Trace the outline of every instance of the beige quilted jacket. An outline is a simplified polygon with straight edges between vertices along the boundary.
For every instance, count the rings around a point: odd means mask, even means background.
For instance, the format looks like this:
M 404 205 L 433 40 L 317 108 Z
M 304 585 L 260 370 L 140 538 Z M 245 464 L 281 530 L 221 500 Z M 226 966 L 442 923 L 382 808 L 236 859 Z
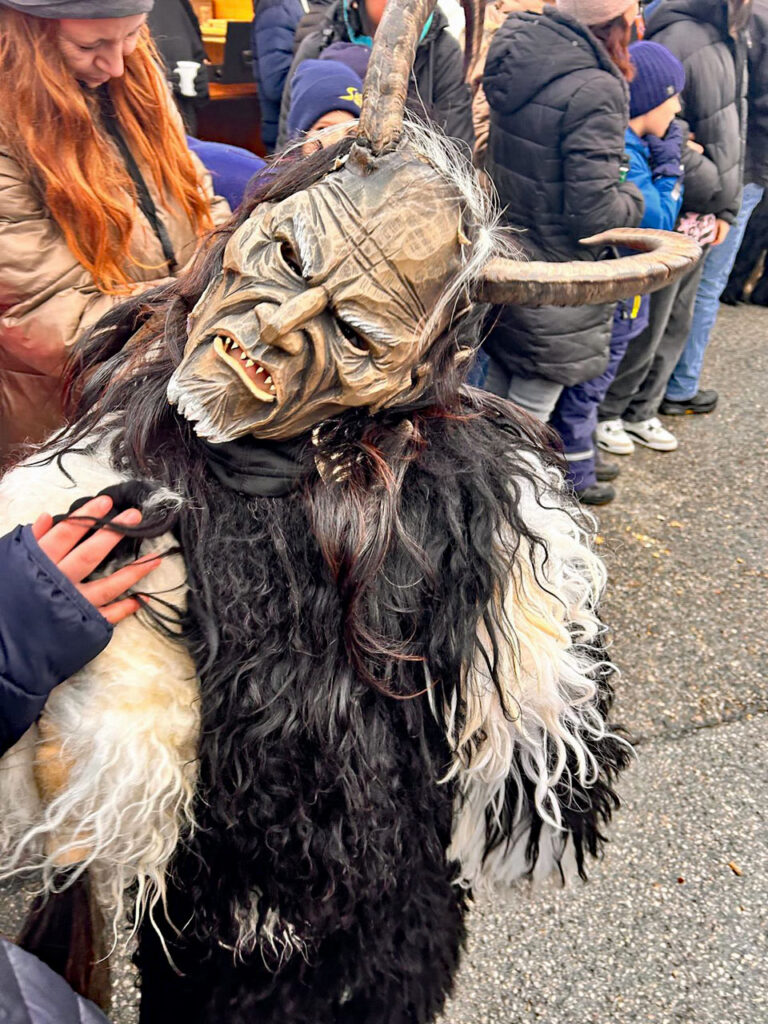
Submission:
M 26 440 L 39 441 L 61 423 L 60 375 L 68 350 L 80 334 L 121 299 L 98 291 L 89 272 L 72 255 L 61 231 L 48 212 L 40 192 L 11 154 L 0 145 L 0 467 L 15 445 Z M 137 207 L 131 250 L 139 263 L 126 268 L 138 291 L 153 286 L 168 275 L 161 244 L 144 215 Z M 138 162 L 159 215 L 165 226 L 180 267 L 192 256 L 197 239 L 185 215 L 175 202 L 169 203 L 157 193 L 150 171 Z M 222 223 L 230 213 L 226 200 L 214 196 L 210 177 L 193 154 L 210 201 L 214 223 Z

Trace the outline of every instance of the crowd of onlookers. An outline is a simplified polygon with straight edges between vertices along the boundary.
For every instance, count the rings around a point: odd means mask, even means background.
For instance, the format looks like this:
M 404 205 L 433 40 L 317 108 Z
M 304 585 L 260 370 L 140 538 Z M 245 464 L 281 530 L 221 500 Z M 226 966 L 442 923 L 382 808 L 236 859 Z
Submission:
M 535 0 L 493 0 L 486 7 L 480 56 L 467 75 L 460 35 L 440 6 L 428 19 L 417 48 L 407 103 L 413 112 L 463 144 L 485 182 L 497 190 L 505 219 L 526 256 L 557 262 L 605 258 L 605 246 L 589 237 L 617 227 L 681 231 L 701 242 L 706 255 L 686 277 L 652 295 L 575 309 L 509 307 L 490 311 L 471 381 L 515 402 L 559 432 L 575 492 L 588 505 L 610 502 L 619 468 L 599 454 L 630 455 L 637 443 L 658 451 L 674 451 L 678 440 L 660 418 L 712 412 L 718 393 L 700 386 L 703 359 L 721 302 L 768 304 L 768 149 L 768 0 L 653 0 L 640 12 L 634 0 L 560 0 L 552 7 Z M 229 218 L 257 176 L 273 172 L 254 153 L 196 139 L 197 114 L 208 98 L 207 61 L 195 12 L 185 0 L 0 0 L 0 467 L 27 441 L 38 441 L 62 422 L 62 372 L 68 353 L 80 335 L 117 303 L 169 281 L 184 269 L 203 235 Z M 359 116 L 368 57 L 387 0 L 254 0 L 252 51 L 264 147 L 279 160 L 298 158 L 349 130 Z M 42 515 L 31 529 L 0 538 L 0 555 L 11 579 L 14 560 L 41 560 L 51 592 L 34 596 L 0 588 L 1 619 L 23 631 L 30 620 L 44 639 L 32 658 L 16 656 L 15 687 L 5 681 L 0 753 L 12 744 L 39 712 L 48 690 L 105 645 L 112 623 L 138 610 L 136 599 L 113 600 L 156 566 L 138 562 L 98 581 L 82 582 L 119 539 L 102 529 L 83 543 L 84 529 Z M 77 1003 L 60 978 L 0 939 L 0 974 L 36 1000 L 37 1019 L 104 1021 L 94 1008 Z M 69 605 L 76 603 L 83 644 L 74 643 Z M 101 497 L 83 510 L 106 515 L 112 499 Z
M 768 268 L 755 284 L 753 273 L 768 242 L 768 215 L 761 203 L 768 180 L 768 0 L 654 0 L 640 10 L 634 0 L 561 0 L 553 7 L 536 0 L 494 0 L 486 6 L 479 60 L 466 73 L 462 37 L 450 7 L 436 7 L 421 33 L 410 82 L 408 107 L 464 145 L 485 182 L 496 189 L 507 222 L 525 256 L 550 260 L 595 260 L 607 256 L 605 245 L 582 240 L 615 227 L 678 230 L 701 241 L 706 256 L 689 275 L 652 296 L 575 309 L 510 307 L 490 311 L 472 382 L 513 400 L 560 434 L 574 488 L 585 504 L 610 502 L 620 467 L 600 454 L 629 455 L 637 443 L 662 452 L 678 447 L 666 416 L 713 411 L 718 393 L 700 386 L 702 362 L 721 301 L 739 302 L 752 284 L 751 301 L 768 304 Z M 60 374 L 68 349 L 111 305 L 179 273 L 201 236 L 241 202 L 254 175 L 271 173 L 255 153 L 195 139 L 198 111 L 208 98 L 208 68 L 197 19 L 189 0 L 58 0 L 0 0 L 0 104 L 0 154 L 0 462 L 18 441 L 38 440 L 61 420 Z M 254 0 L 252 59 L 261 113 L 261 135 L 267 154 L 293 159 L 349 130 L 359 115 L 368 57 L 387 0 Z
M 553 260 L 594 259 L 604 255 L 599 246 L 583 246 L 580 240 L 616 226 L 680 230 L 703 244 L 706 257 L 687 278 L 651 297 L 639 295 L 617 305 L 569 309 L 513 307 L 491 312 L 474 381 L 511 399 L 558 430 L 576 492 L 586 504 L 611 501 L 619 467 L 599 454 L 629 455 L 637 443 L 658 451 L 674 451 L 678 440 L 658 417 L 711 412 L 719 399 L 715 390 L 699 387 L 703 357 L 742 237 L 768 182 L 768 9 L 765 0 L 656 0 L 641 9 L 625 0 L 563 0 L 546 9 L 538 0 L 497 0 L 487 5 L 480 57 L 464 85 L 461 52 L 439 7 L 421 35 L 409 96 L 411 107 L 472 148 L 474 162 L 498 192 L 508 225 L 519 230 L 519 245 L 530 257 Z M 385 0 L 341 0 L 306 11 L 300 0 L 254 0 L 253 48 L 265 143 L 279 149 L 296 136 L 301 97 L 310 92 L 315 107 L 300 124 L 304 129 L 339 96 L 357 91 Z M 768 239 L 759 211 L 725 300 L 738 301 Z M 752 291 L 753 301 L 768 301 L 765 283 Z

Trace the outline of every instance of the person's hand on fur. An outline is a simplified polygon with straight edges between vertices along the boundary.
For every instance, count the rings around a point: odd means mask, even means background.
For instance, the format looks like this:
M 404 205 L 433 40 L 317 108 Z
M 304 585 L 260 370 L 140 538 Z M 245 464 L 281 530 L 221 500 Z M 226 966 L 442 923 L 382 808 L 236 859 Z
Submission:
M 140 559 L 100 579 L 83 583 L 121 540 L 124 535 L 104 526 L 84 540 L 93 527 L 93 521 L 103 518 L 112 508 L 112 499 L 108 496 L 99 496 L 84 504 L 75 515 L 55 525 L 50 514 L 41 514 L 32 526 L 32 532 L 41 549 L 75 587 L 110 623 L 114 624 L 139 610 L 142 602 L 134 597 L 118 598 L 159 565 L 162 558 L 155 557 Z M 129 508 L 117 515 L 113 521 L 117 524 L 135 527 L 141 520 L 141 512 L 135 508 Z

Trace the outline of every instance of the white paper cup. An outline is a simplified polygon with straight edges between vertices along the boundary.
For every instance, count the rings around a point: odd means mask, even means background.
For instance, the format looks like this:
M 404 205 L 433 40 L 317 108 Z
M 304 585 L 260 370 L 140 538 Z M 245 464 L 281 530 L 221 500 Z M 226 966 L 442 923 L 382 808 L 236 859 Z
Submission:
M 177 61 L 174 72 L 179 78 L 181 94 L 187 97 L 192 97 L 196 96 L 195 81 L 199 70 L 201 66 L 199 62 L 191 61 Z

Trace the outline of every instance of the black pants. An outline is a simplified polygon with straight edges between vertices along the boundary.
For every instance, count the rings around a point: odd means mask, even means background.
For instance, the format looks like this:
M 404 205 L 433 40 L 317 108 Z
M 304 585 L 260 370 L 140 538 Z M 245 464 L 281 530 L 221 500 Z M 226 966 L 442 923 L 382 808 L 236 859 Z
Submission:
M 757 263 L 763 250 L 768 249 L 768 192 L 762 201 L 753 212 L 748 224 L 725 291 L 735 300 L 741 300 L 745 286 Z M 761 277 L 755 286 L 755 290 L 765 291 L 768 287 L 768 258 Z
M 640 422 L 654 417 L 664 396 L 669 379 L 685 346 L 690 328 L 696 295 L 703 268 L 703 260 L 695 268 L 676 282 L 651 296 L 649 326 L 631 342 L 614 380 L 598 410 L 598 420 L 620 418 L 630 422 Z

